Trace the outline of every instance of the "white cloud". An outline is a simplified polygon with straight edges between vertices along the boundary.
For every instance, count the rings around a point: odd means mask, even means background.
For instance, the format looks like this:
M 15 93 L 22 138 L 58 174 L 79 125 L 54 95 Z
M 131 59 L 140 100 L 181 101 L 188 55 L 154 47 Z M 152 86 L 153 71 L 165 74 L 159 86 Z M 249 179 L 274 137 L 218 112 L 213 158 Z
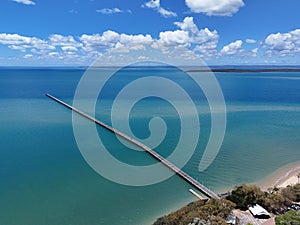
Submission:
M 145 3 L 144 6 L 150 8 L 159 8 L 160 6 L 160 0 L 150 0 L 150 1 Z
M 26 47 L 22 46 L 14 45 L 9 45 L 8 47 L 13 50 L 17 50 L 22 52 L 26 52 Z
M 62 46 L 61 49 L 66 52 L 76 52 L 77 50 L 77 48 L 73 46 Z
M 26 51 L 26 49 L 30 49 L 47 50 L 52 50 L 56 48 L 45 41 L 35 37 L 30 37 L 22 36 L 18 34 L 11 34 L 1 33 L 0 36 L 0 44 L 8 45 L 8 47 L 15 50 Z
M 51 52 L 47 54 L 50 56 L 55 56 L 59 54 L 58 52 Z
M 167 18 L 168 17 L 175 17 L 178 15 L 176 13 L 165 9 L 161 7 L 160 7 L 157 9 L 159 13 L 163 16 Z
M 147 47 L 146 46 L 150 45 L 153 41 L 152 37 L 149 35 L 140 35 L 142 34 L 136 35 L 132 35 L 122 34 L 119 36 L 119 40 L 116 44 L 112 51 L 119 52 L 128 52 L 132 50 L 136 51 L 139 50 L 143 50 Z
M 252 56 L 255 57 L 256 57 L 259 50 L 258 48 L 255 48 L 251 50 Z
M 109 48 L 113 48 L 118 41 L 119 39 L 119 34 L 113 31 L 109 30 L 107 31 L 105 31 L 102 35 L 96 34 L 90 35 L 84 34 L 79 38 L 80 40 L 84 45 L 85 50 L 89 51 L 92 50 L 104 49 Z
M 203 13 L 210 16 L 231 16 L 239 10 L 239 8 L 245 5 L 243 1 L 244 0 L 185 0 L 186 4 L 191 10 L 192 12 L 199 13 Z
M 217 32 L 216 30 L 212 31 L 211 31 L 207 28 L 206 28 L 199 30 L 196 24 L 194 23 L 193 18 L 194 17 L 187 17 L 185 18 L 184 18 L 183 22 L 175 22 L 174 24 L 176 25 L 183 30 L 188 32 L 189 33 L 190 41 L 191 43 L 200 44 L 206 43 L 209 42 L 217 42 L 219 37 Z
M 198 32 L 198 28 L 196 24 L 194 23 L 193 18 L 194 17 L 185 17 L 183 21 L 184 22 L 174 22 L 174 24 L 183 30 L 184 30 L 194 33 Z
M 160 50 L 162 53 L 167 54 L 178 55 L 178 50 L 180 50 L 181 54 L 189 49 L 190 45 L 189 36 L 187 31 L 180 30 L 177 30 L 173 31 L 168 31 L 160 32 L 159 37 L 159 39 L 155 41 L 152 45 L 152 48 Z
M 216 55 L 217 53 L 217 49 L 216 49 L 218 42 L 217 38 L 216 40 L 205 43 L 201 45 L 197 45 L 194 49 L 195 52 L 199 52 L 201 57 L 210 58 Z
M 131 10 L 122 10 L 118 8 L 104 8 L 102 9 L 96 10 L 96 12 L 107 15 L 110 14 L 125 13 L 123 12 L 131 13 Z
M 13 0 L 11 1 L 15 1 L 15 2 L 27 5 L 35 5 L 35 2 L 34 2 L 30 0 Z
M 54 34 L 49 37 L 49 43 L 53 46 L 58 46 L 62 48 L 65 51 L 63 48 L 64 47 L 72 47 L 73 49 L 84 46 L 82 45 L 83 44 L 78 42 L 73 38 L 75 37 L 69 36 L 63 36 L 59 34 Z
M 22 44 L 27 42 L 28 43 L 30 42 L 30 38 L 29 37 L 25 37 L 17 34 L 11 34 L 1 33 L 0 36 L 0 42 L 1 44 L 14 45 Z
M 243 52 L 242 46 L 243 42 L 241 40 L 237 40 L 237 41 L 231 43 L 223 47 L 221 51 L 219 52 L 223 55 L 234 55 L 241 52 L 242 50 Z
M 152 43 L 152 38 L 149 34 L 145 35 L 140 34 L 138 35 L 133 35 L 121 34 L 120 37 L 120 42 L 124 44 L 141 44 L 148 45 Z
M 287 33 L 283 33 L 271 34 L 265 39 L 265 44 L 267 49 L 267 53 L 271 55 L 275 54 L 283 56 L 288 55 L 293 55 L 299 53 L 300 53 L 300 29 L 297 29 Z
M 162 7 L 161 8 L 160 1 L 161 0 L 151 0 L 142 5 L 142 7 L 150 8 L 154 9 L 164 17 L 176 17 L 177 15 L 176 13 L 168 10 Z
M 199 55 L 195 53 L 195 51 L 190 49 L 185 46 L 181 45 L 177 46 L 175 46 L 173 50 L 172 48 L 171 55 L 171 57 L 179 59 L 179 63 L 182 59 L 182 61 L 187 60 L 194 60 L 200 58 L 200 56 Z
M 294 58 L 297 59 L 296 54 L 300 55 L 300 28 L 286 33 L 276 33 L 268 35 L 262 43 L 253 39 L 237 40 L 224 46 L 221 50 L 217 49 L 220 37 L 217 31 L 206 28 L 199 28 L 195 23 L 193 17 L 186 17 L 182 21 L 174 22 L 178 29 L 161 31 L 156 39 L 148 34 L 126 34 L 108 30 L 100 34 L 84 34 L 79 37 L 54 34 L 45 39 L 41 39 L 37 37 L 29 37 L 18 34 L 12 34 L 0 33 L 0 44 L 7 46 L 10 49 L 20 53 L 14 58 L 25 61 L 26 60 L 31 63 L 35 60 L 56 62 L 59 60 L 63 63 L 71 63 L 88 64 L 98 57 L 103 57 L 104 63 L 118 63 L 119 58 L 126 62 L 126 56 L 132 60 L 141 60 L 145 58 L 154 60 L 159 59 L 160 55 L 177 61 L 186 60 L 192 61 L 200 57 L 206 60 L 228 63 L 235 59 L 233 63 L 246 62 L 257 63 L 266 55 L 273 57 L 269 61 L 280 58 L 286 60 L 283 56 L 288 56 L 288 59 Z M 252 48 L 248 49 L 249 45 L 244 50 L 243 43 L 254 44 Z
M 181 45 L 187 46 L 188 44 L 189 46 L 189 36 L 187 31 L 180 30 L 176 30 L 174 31 L 170 31 L 160 32 L 159 36 L 159 40 L 157 41 L 161 46 L 170 47 Z
M 109 51 L 113 50 L 123 52 L 127 52 L 131 50 L 138 50 L 143 49 L 148 45 L 152 44 L 153 40 L 151 36 L 152 35 L 144 35 L 140 34 L 136 35 L 120 34 L 116 32 L 108 30 L 109 31 L 105 31 L 102 35 L 97 34 L 91 35 L 83 34 L 80 38 L 84 45 L 83 47 L 84 51 L 89 52 L 95 52 L 100 50 Z
M 249 44 L 253 44 L 257 42 L 256 40 L 252 39 L 246 39 L 245 42 Z
M 160 32 L 159 39 L 152 46 L 157 49 L 161 49 L 164 53 L 168 53 L 172 50 L 173 51 L 176 47 L 177 52 L 179 48 L 182 50 L 184 47 L 186 49 L 186 53 L 190 51 L 196 52 L 200 53 L 200 56 L 205 57 L 211 57 L 217 51 L 216 49 L 218 42 L 219 36 L 217 31 L 211 31 L 207 28 L 199 29 L 193 20 L 193 17 L 187 17 L 181 22 L 175 22 L 174 24 L 178 26 L 180 30 Z M 174 48 L 173 50 L 170 48 Z
M 34 56 L 31 54 L 27 54 L 22 58 L 29 59 L 27 58 L 32 58 Z

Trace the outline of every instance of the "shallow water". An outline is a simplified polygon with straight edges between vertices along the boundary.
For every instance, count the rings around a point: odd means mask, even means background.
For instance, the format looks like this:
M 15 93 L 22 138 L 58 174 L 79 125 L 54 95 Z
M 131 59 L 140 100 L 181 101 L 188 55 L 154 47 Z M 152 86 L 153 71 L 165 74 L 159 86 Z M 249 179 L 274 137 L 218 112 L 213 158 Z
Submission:
M 195 199 L 187 190 L 192 187 L 179 177 L 174 176 L 162 183 L 141 187 L 126 186 L 114 183 L 104 178 L 93 171 L 82 157 L 75 141 L 72 126 L 72 113 L 43 95 L 48 92 L 71 104 L 78 81 L 85 71 L 77 69 L 0 69 L 0 136 L 0 223 L 8 225 L 61 224 L 80 224 L 84 225 L 109 224 L 149 224 L 162 215 Z M 201 126 L 200 141 L 192 158 L 184 168 L 185 171 L 205 185 L 216 191 L 225 190 L 239 183 L 251 183 L 268 176 L 275 170 L 287 164 L 300 160 L 300 140 L 298 136 L 300 132 L 300 73 L 249 73 L 245 74 L 217 73 L 217 78 L 223 90 L 227 106 L 227 127 L 224 141 L 218 156 L 208 169 L 201 174 L 198 170 L 198 165 L 207 141 L 210 130 L 210 117 L 207 104 L 202 104 L 203 96 L 195 101 L 198 107 Z M 179 135 L 177 115 L 172 107 L 159 99 L 152 99 L 148 102 L 142 102 L 132 110 L 131 123 L 133 133 L 142 138 L 149 136 L 148 124 L 149 118 L 154 114 L 163 114 L 169 128 L 167 139 L 156 150 L 161 154 L 167 156 Z M 98 127 L 98 134 L 111 148 L 111 153 L 119 159 L 131 164 L 146 165 L 156 162 L 145 153 L 132 151 L 118 142 L 114 135 Z M 110 123 L 109 110 L 113 93 L 108 92 L 105 105 L 97 105 L 96 117 Z M 195 95 L 196 91 L 191 87 L 190 91 Z M 186 115 L 188 118 L 190 111 L 187 107 Z M 190 127 L 190 133 L 198 127 Z M 122 83 L 129 77 L 124 76 Z

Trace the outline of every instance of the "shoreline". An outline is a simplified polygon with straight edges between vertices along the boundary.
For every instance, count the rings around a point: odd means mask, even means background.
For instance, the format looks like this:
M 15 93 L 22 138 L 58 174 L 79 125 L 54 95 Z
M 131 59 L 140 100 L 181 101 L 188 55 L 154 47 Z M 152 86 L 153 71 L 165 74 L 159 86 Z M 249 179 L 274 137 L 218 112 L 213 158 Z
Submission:
M 285 166 L 280 168 L 275 171 L 270 175 L 263 179 L 262 179 L 254 184 L 258 185 L 262 190 L 266 190 L 271 187 L 278 187 L 280 188 L 285 187 L 292 184 L 297 184 L 298 182 L 297 174 L 300 173 L 300 161 L 296 161 L 298 162 L 291 163 Z
M 261 179 L 256 182 L 252 183 L 252 184 L 256 185 L 264 191 L 267 191 L 268 188 L 278 187 L 279 188 L 283 188 L 288 186 L 289 185 L 298 183 L 298 179 L 297 176 L 299 172 L 300 174 L 300 161 L 296 161 L 298 162 L 291 163 L 284 166 L 274 171 L 273 173 L 266 177 Z M 232 190 L 234 187 L 233 188 L 225 190 L 224 189 L 224 193 Z M 173 208 L 172 212 L 177 210 L 180 208 L 173 207 Z M 161 216 L 169 214 L 170 212 L 162 215 Z M 154 221 L 158 219 L 157 217 Z
M 300 69 L 298 68 L 277 68 L 255 69 L 242 69 L 228 68 L 224 68 L 216 69 L 218 68 L 213 68 L 211 69 L 206 69 L 200 70 L 202 69 L 189 70 L 186 72 L 192 72 L 190 73 L 199 72 L 213 72 L 230 73 L 262 73 L 279 72 L 300 72 Z

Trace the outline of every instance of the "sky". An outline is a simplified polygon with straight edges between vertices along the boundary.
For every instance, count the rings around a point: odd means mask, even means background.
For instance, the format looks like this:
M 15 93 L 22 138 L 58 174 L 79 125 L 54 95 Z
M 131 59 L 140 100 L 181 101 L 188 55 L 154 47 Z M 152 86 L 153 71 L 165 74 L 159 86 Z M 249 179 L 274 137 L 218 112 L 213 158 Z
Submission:
M 172 59 L 179 63 L 182 59 L 191 61 L 200 59 L 209 65 L 300 65 L 300 0 L 294 0 L 63 0 L 59 1 L 51 0 L 0 0 L 0 66 L 89 66 L 98 58 L 105 63 L 112 64 L 125 61 L 159 60 L 158 55 Z

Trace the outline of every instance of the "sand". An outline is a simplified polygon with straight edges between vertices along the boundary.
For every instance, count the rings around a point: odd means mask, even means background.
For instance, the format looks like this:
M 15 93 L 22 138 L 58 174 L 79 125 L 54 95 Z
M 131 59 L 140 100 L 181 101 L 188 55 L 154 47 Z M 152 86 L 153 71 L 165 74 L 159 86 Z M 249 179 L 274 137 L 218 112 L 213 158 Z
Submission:
M 300 181 L 300 177 L 298 180 L 298 175 L 300 172 L 300 161 L 298 161 L 298 162 L 290 164 L 284 167 L 279 169 L 276 171 L 271 175 L 262 181 L 257 183 L 257 185 L 261 187 L 263 190 L 267 190 L 270 187 L 285 187 L 289 185 L 293 185 L 298 183 Z

